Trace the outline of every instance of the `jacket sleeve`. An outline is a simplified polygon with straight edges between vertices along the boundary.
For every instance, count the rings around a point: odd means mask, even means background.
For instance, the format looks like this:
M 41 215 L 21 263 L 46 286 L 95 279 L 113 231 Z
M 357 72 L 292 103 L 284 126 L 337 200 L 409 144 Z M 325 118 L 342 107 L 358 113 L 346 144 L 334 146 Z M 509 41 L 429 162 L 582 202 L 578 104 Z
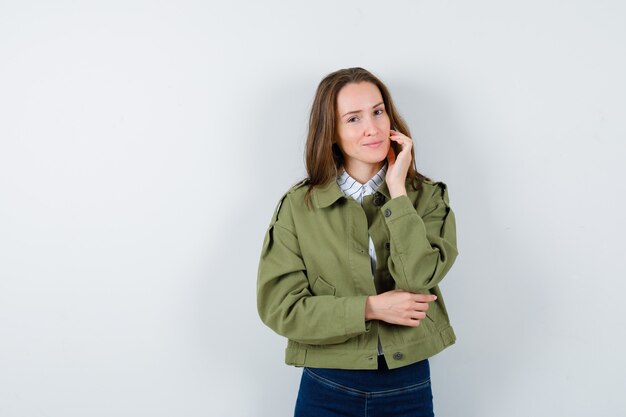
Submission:
M 288 198 L 284 198 L 277 209 L 265 236 L 258 270 L 257 287 L 257 305 L 259 316 L 265 324 L 277 333 L 297 342 L 316 345 L 341 343 L 366 331 L 365 318 L 365 306 L 366 296 L 339 297 L 332 295 L 313 295 L 307 277 L 307 272 L 301 252 Z
M 388 268 L 398 288 L 417 293 L 426 291 L 438 285 L 450 268 L 458 255 L 456 237 L 456 226 L 454 214 L 450 208 L 446 184 L 440 183 L 435 184 L 434 191 L 428 203 L 428 207 L 421 217 L 407 196 L 397 197 L 387 202 L 381 209 L 390 234 L 390 256 L 388 262 Z

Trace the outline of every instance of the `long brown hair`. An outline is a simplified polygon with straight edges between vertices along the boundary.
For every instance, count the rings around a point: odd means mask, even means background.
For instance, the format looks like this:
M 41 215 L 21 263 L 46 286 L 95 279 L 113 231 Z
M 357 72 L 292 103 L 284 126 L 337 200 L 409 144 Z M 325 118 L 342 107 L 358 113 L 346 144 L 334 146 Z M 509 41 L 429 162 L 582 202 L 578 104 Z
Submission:
M 305 159 L 309 188 L 304 198 L 309 203 L 311 193 L 315 187 L 323 185 L 335 180 L 344 162 L 343 154 L 334 140 L 337 134 L 337 95 L 344 86 L 350 83 L 370 82 L 378 88 L 382 96 L 386 111 L 389 117 L 391 128 L 411 137 L 409 128 L 404 120 L 397 111 L 387 87 L 378 78 L 368 71 L 359 67 L 338 70 L 329 74 L 321 81 L 317 89 L 311 109 L 305 154 Z M 423 180 L 429 179 L 416 171 L 415 164 L 414 149 L 411 149 L 411 161 L 407 175 L 414 189 L 419 189 Z M 393 141 L 391 145 L 397 155 L 401 147 Z

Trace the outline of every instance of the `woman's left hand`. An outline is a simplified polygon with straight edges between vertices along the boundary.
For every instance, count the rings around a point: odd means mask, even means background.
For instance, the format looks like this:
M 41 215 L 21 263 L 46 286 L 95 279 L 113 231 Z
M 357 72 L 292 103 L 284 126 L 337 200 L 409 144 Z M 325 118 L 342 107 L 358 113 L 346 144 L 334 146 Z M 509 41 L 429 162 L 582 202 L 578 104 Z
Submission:
M 390 130 L 390 140 L 396 142 L 401 145 L 401 152 L 396 156 L 391 145 L 387 156 L 388 162 L 388 168 L 385 179 L 390 192 L 391 198 L 407 194 L 405 184 L 406 178 L 411 161 L 411 151 L 413 143 L 410 138 L 398 131 Z

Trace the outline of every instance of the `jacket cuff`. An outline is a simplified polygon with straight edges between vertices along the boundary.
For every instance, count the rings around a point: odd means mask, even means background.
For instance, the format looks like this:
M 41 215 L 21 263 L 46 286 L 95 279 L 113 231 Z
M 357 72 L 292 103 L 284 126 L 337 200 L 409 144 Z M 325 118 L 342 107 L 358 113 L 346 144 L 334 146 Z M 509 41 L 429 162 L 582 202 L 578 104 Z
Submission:
M 354 336 L 366 332 L 365 317 L 365 308 L 367 296 L 356 296 L 354 297 L 349 297 L 345 299 L 344 309 L 345 330 L 347 336 Z
M 387 224 L 388 225 L 398 219 L 406 215 L 413 214 L 417 214 L 415 208 L 412 204 L 410 199 L 405 195 L 403 195 L 390 200 L 380 208 L 381 211 Z

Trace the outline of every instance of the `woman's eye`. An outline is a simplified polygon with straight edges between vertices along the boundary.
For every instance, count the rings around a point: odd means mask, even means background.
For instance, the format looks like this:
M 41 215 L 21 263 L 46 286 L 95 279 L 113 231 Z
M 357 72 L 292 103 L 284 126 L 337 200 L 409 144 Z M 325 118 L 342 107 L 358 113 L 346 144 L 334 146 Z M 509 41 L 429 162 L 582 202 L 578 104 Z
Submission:
M 380 115 L 383 114 L 384 110 L 380 109 L 376 109 L 378 110 L 375 110 L 374 114 L 376 115 Z
M 352 117 L 348 119 L 348 123 L 353 123 L 353 122 L 357 121 L 358 118 L 355 116 L 353 117 Z

